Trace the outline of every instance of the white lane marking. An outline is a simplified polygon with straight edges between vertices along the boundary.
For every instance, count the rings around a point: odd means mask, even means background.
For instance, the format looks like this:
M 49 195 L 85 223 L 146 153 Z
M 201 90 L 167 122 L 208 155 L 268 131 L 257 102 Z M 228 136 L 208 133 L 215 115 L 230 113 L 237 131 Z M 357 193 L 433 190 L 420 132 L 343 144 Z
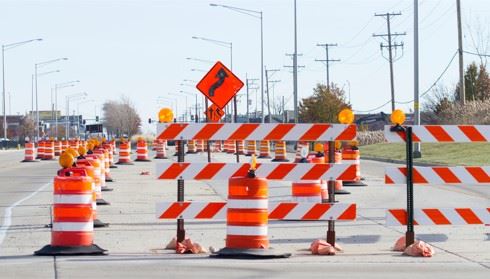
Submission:
M 9 228 L 11 224 L 12 211 L 15 207 L 31 198 L 50 185 L 51 185 L 51 182 L 50 182 L 43 185 L 38 189 L 34 192 L 18 201 L 14 203 L 5 210 L 4 220 L 3 224 L 0 228 L 0 246 L 1 246 Z

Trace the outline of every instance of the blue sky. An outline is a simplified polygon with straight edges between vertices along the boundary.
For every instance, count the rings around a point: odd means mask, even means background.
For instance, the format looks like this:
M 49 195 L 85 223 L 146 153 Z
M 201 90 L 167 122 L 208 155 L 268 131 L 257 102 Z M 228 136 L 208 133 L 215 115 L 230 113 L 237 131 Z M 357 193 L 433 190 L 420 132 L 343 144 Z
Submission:
M 50 88 L 56 83 L 74 80 L 82 81 L 76 86 L 60 92 L 59 104 L 64 104 L 64 94 L 87 92 L 94 102 L 79 104 L 80 112 L 90 119 L 104 101 L 126 95 L 133 101 L 145 122 L 148 117 L 155 117 L 158 108 L 169 104 L 156 103 L 158 95 L 178 100 L 181 113 L 185 104 L 185 95 L 175 96 L 180 90 L 196 92 L 193 87 L 180 85 L 184 79 L 199 80 L 204 73 L 190 69 L 209 69 L 211 64 L 184 59 L 189 57 L 229 63 L 229 49 L 191 38 L 197 36 L 233 42 L 233 70 L 244 82 L 246 77 L 260 78 L 260 20 L 218 7 L 209 7 L 211 2 L 264 11 L 264 58 L 267 69 L 280 69 L 271 79 L 278 80 L 273 91 L 276 97 L 285 96 L 288 108 L 292 108 L 292 73 L 283 65 L 292 65 L 292 59 L 284 54 L 293 52 L 293 0 L 171 1 L 130 0 L 66 1 L 12 1 L 0 0 L 0 8 L 3 12 L 0 21 L 0 43 L 5 44 L 41 37 L 41 41 L 6 51 L 6 87 L 12 98 L 12 115 L 30 110 L 31 78 L 34 63 L 64 57 L 70 59 L 42 68 L 47 71 L 60 69 L 60 73 L 45 76 L 39 79 L 40 109 L 50 109 Z M 407 36 L 399 37 L 405 43 L 404 54 L 395 64 L 396 100 L 409 101 L 413 99 L 413 0 L 298 0 L 298 39 L 299 65 L 304 65 L 299 74 L 299 98 L 310 95 L 317 82 L 325 82 L 325 66 L 314 59 L 324 59 L 324 50 L 317 43 L 339 43 L 331 51 L 331 58 L 343 60 L 331 66 L 331 80 L 350 93 L 353 109 L 360 111 L 372 110 L 390 100 L 389 65 L 379 51 L 380 38 L 373 38 L 372 33 L 386 33 L 386 21 L 380 17 L 374 17 L 374 13 L 399 12 L 403 14 L 393 19 L 392 31 L 407 32 Z M 421 93 L 431 86 L 447 65 L 457 49 L 456 0 L 420 0 L 420 87 Z M 464 49 L 474 51 L 470 33 L 476 36 L 478 26 L 489 26 L 490 4 L 487 0 L 463 0 Z M 454 88 L 458 78 L 457 58 L 441 80 L 441 84 Z M 238 106 L 241 112 L 245 112 L 245 97 Z M 465 55 L 466 64 L 477 59 L 473 56 Z M 374 111 L 389 111 L 391 106 L 387 105 Z M 252 111 L 255 106 L 255 95 L 251 95 Z M 398 105 L 408 111 L 411 104 Z M 188 96 L 189 105 L 194 103 L 194 97 Z M 77 108 L 76 101 L 70 108 Z

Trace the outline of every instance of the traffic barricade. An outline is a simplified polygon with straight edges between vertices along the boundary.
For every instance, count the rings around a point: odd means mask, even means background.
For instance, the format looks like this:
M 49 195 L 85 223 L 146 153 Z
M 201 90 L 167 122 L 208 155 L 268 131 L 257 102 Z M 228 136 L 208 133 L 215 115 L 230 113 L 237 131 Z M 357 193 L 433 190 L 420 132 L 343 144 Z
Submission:
M 117 163 L 115 164 L 120 165 L 131 165 L 135 164 L 131 161 L 130 155 L 131 151 L 131 147 L 130 142 L 121 142 L 119 145 L 119 158 Z
M 142 162 L 147 162 L 152 161 L 149 159 L 148 150 L 148 149 L 146 141 L 144 139 L 140 138 L 137 142 L 137 147 L 136 154 L 137 152 L 137 157 L 135 161 Z
M 414 185 L 450 185 L 454 188 L 458 185 L 475 184 L 490 184 L 490 166 L 461 166 L 447 167 L 443 166 L 419 167 L 413 166 L 413 143 L 460 143 L 483 142 L 488 143 L 488 139 L 485 135 L 490 135 L 490 125 L 433 125 L 403 126 L 405 116 L 402 110 L 395 110 L 391 116 L 392 126 L 385 126 L 384 133 L 388 143 L 406 143 L 406 167 L 385 167 L 385 181 L 386 185 L 395 184 L 405 184 L 407 188 L 407 202 L 406 209 L 388 209 L 386 216 L 386 225 L 406 225 L 405 242 L 406 247 L 414 243 L 415 239 L 414 225 L 481 225 L 490 223 L 490 208 L 476 208 L 472 207 L 452 208 L 414 208 Z
M 40 161 L 36 160 L 35 150 L 35 146 L 34 142 L 26 142 L 25 145 L 24 160 L 20 161 L 23 162 L 38 162 Z

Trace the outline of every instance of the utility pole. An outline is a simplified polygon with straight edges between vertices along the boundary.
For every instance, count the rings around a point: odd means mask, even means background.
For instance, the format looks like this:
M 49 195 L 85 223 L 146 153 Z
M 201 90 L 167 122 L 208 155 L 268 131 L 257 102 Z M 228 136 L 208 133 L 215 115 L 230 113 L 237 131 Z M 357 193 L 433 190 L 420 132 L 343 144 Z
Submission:
M 258 79 L 249 79 L 247 76 L 246 79 L 246 107 L 247 123 L 250 123 L 250 115 L 249 110 L 250 102 L 249 93 L 250 85 L 255 85 L 254 82 L 260 80 Z
M 297 48 L 297 5 L 296 0 L 294 0 L 294 44 L 293 65 L 293 85 L 294 107 L 293 106 L 294 113 L 294 117 L 295 123 L 298 123 L 298 82 L 297 78 L 298 76 L 298 72 L 297 55 L 298 57 Z
M 414 125 L 420 125 L 420 110 L 419 89 L 419 38 L 418 15 L 418 0 L 414 0 Z M 413 158 L 421 158 L 422 154 L 421 153 L 421 148 L 420 141 L 414 144 Z
M 288 56 L 292 57 L 293 61 L 293 65 L 285 65 L 282 67 L 288 68 L 292 68 L 293 78 L 294 79 L 295 75 L 297 79 L 298 68 L 305 68 L 305 66 L 303 65 L 297 65 L 297 58 L 298 56 L 302 56 L 302 54 L 295 53 L 291 54 L 286 53 L 285 55 Z M 296 93 L 293 89 L 293 99 L 294 103 L 293 105 L 294 119 L 295 123 L 298 123 L 299 119 L 298 112 L 299 114 L 298 107 L 298 99 L 297 90 Z M 296 58 L 296 64 L 295 62 L 294 64 L 295 60 Z
M 270 101 L 269 86 L 269 82 L 274 82 L 269 80 L 269 78 L 276 72 L 280 70 L 278 69 L 267 70 L 265 66 L 264 65 L 265 74 L 266 88 L 267 98 L 268 116 L 268 123 L 271 123 L 271 116 Z M 270 75 L 269 77 L 269 73 L 273 73 Z M 277 82 L 278 81 L 274 81 L 275 82 Z
M 459 64 L 459 82 L 460 84 L 459 89 L 459 93 L 460 103 L 464 105 L 465 103 L 465 93 L 464 74 L 464 70 L 463 49 L 463 37 L 462 32 L 461 11 L 461 5 L 460 0 L 456 0 L 457 8 L 457 13 L 458 35 L 458 42 Z
M 326 53 L 325 59 L 315 59 L 315 61 L 325 63 L 326 67 L 326 80 L 327 90 L 330 91 L 330 81 L 329 68 L 330 62 L 339 62 L 342 60 L 338 59 L 330 59 L 329 56 L 329 47 L 335 47 L 337 46 L 336 42 L 335 44 L 324 43 L 326 44 L 317 44 L 317 46 L 326 48 L 325 49 L 325 55 Z
M 394 82 L 393 61 L 394 63 L 393 53 L 393 49 L 397 49 L 399 47 L 403 48 L 404 44 L 402 43 L 404 42 L 398 43 L 392 39 L 394 38 L 406 35 L 406 33 L 396 33 L 398 32 L 392 33 L 391 30 L 391 18 L 397 16 L 402 15 L 399 11 L 398 13 L 375 14 L 375 16 L 380 17 L 384 17 L 387 22 L 387 34 L 373 34 L 373 37 L 382 37 L 386 42 L 387 40 L 388 46 L 383 43 L 379 44 L 382 52 L 384 48 L 387 48 L 389 53 L 388 59 L 390 66 L 390 73 L 391 93 L 391 97 L 392 111 L 396 110 L 395 109 L 395 101 Z

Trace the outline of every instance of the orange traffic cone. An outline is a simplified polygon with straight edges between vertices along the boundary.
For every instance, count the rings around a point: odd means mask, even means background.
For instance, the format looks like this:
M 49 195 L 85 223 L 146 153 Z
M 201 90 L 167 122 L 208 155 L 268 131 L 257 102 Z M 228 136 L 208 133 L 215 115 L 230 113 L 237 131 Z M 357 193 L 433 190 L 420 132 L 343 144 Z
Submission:
M 135 161 L 143 162 L 147 162 L 151 161 L 149 158 L 148 153 L 148 149 L 146 141 L 143 139 L 139 139 L 137 142 L 137 158 Z
M 269 249 L 268 230 L 268 183 L 266 178 L 256 178 L 253 168 L 249 173 L 247 177 L 234 177 L 229 179 L 228 193 L 227 226 L 226 247 L 218 251 L 213 257 L 236 258 L 283 258 L 288 257 L 292 254 L 284 253 L 277 253 Z
M 119 146 L 119 159 L 117 163 L 115 164 L 120 165 L 133 165 L 133 161 L 132 163 L 130 156 L 131 150 L 130 142 L 121 142 Z
M 286 162 L 290 161 L 287 158 L 286 145 L 285 141 L 277 141 L 275 145 L 274 152 L 275 156 L 274 159 L 271 160 L 274 162 Z
M 26 142 L 25 145 L 25 153 L 24 160 L 20 161 L 23 162 L 38 162 L 40 161 L 36 160 L 35 151 L 35 144 L 32 142 Z
M 269 141 L 260 141 L 259 155 L 258 158 L 271 158 L 270 153 L 270 148 Z
M 256 141 L 252 141 L 254 140 L 251 141 L 247 141 L 247 149 L 246 156 L 249 156 L 256 155 Z
M 360 152 L 356 144 L 351 144 L 353 145 L 347 145 L 342 148 L 342 160 L 346 163 L 350 164 L 354 164 L 356 169 L 356 176 L 354 180 L 350 181 L 343 181 L 343 186 L 366 186 L 368 185 L 361 181 L 360 164 Z
M 106 251 L 93 243 L 93 230 L 94 226 L 93 222 L 92 199 L 92 180 L 82 168 L 65 168 L 60 170 L 54 180 L 53 222 L 51 236 L 51 244 L 45 246 L 41 249 L 33 253 L 36 255 L 100 255 L 105 253 Z M 72 156 L 68 154 L 71 158 L 70 166 L 74 160 Z

